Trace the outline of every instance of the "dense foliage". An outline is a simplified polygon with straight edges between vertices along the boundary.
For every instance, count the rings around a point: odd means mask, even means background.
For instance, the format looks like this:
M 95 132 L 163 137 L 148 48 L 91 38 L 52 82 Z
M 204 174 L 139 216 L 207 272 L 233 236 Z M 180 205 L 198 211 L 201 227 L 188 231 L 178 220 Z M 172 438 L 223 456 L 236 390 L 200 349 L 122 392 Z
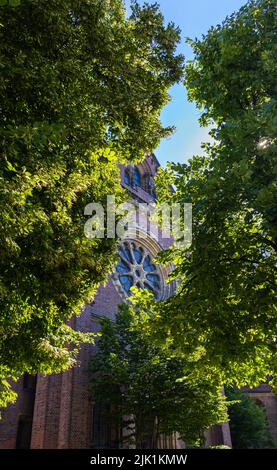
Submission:
M 151 338 L 144 336 L 141 325 L 134 326 L 134 319 L 128 305 L 123 305 L 118 311 L 115 322 L 103 318 L 101 324 L 101 336 L 97 345 L 98 351 L 92 359 L 91 366 L 94 376 L 92 383 L 92 390 L 93 398 L 97 401 L 103 401 L 113 409 L 112 418 L 117 425 L 125 429 L 124 437 L 131 443 L 135 443 L 136 448 L 146 447 L 151 448 L 157 448 L 158 437 L 162 434 L 169 436 L 176 431 L 187 444 L 198 445 L 204 442 L 204 432 L 212 425 L 224 422 L 227 418 L 225 398 L 222 394 L 222 386 L 203 379 L 197 382 L 186 381 L 187 360 L 180 358 L 168 358 L 162 348 L 154 346 Z
M 0 280 L 0 377 L 16 377 L 25 372 L 33 373 L 58 371 L 72 365 L 76 348 L 67 345 L 91 339 L 75 332 L 65 323 L 95 291 L 98 285 L 105 280 L 115 261 L 115 239 L 88 239 L 84 237 L 84 206 L 93 201 L 105 204 L 107 194 L 114 194 L 120 203 L 122 196 L 117 163 L 137 161 L 156 147 L 160 139 L 169 133 L 171 129 L 164 129 L 159 121 L 159 112 L 168 100 L 167 89 L 182 76 L 182 57 L 175 55 L 175 48 L 179 38 L 179 31 L 171 23 L 166 27 L 157 6 L 140 7 L 134 3 L 132 16 L 127 19 L 123 0 L 23 0 L 19 2 L 4 2 L 0 8 L 0 215 L 1 219 Z M 0 390 L 0 406 L 6 403 L 9 398 L 7 383 L 3 381 Z
M 233 448 L 270 448 L 276 446 L 270 432 L 265 410 L 262 406 L 256 403 L 254 399 L 252 399 L 245 394 L 232 387 L 231 387 L 226 390 L 227 398 L 233 402 L 229 407 L 228 411 L 230 422 L 229 421 Z
M 276 1 L 261 0 L 250 2 L 220 25 L 211 29 L 201 40 L 190 41 L 196 57 L 186 65 L 186 85 L 189 95 L 203 112 L 200 122 L 214 126 L 211 132 L 215 142 L 205 145 L 205 156 L 195 156 L 186 164 L 172 164 L 161 176 L 157 183 L 161 202 L 193 203 L 193 240 L 191 246 L 173 248 L 162 254 L 161 258 L 164 262 L 173 261 L 176 267 L 174 275 L 178 278 L 179 285 L 176 295 L 161 304 L 151 302 L 151 294 L 140 293 L 136 307 L 145 321 L 145 331 L 151 330 L 154 339 L 160 344 L 170 344 L 177 354 L 183 354 L 191 360 L 191 374 L 214 378 L 224 383 L 234 381 L 238 386 L 246 384 L 255 385 L 276 371 L 276 262 L 277 232 L 277 79 L 276 53 L 277 49 L 277 18 Z M 174 183 L 177 191 L 173 194 L 168 194 L 168 182 Z

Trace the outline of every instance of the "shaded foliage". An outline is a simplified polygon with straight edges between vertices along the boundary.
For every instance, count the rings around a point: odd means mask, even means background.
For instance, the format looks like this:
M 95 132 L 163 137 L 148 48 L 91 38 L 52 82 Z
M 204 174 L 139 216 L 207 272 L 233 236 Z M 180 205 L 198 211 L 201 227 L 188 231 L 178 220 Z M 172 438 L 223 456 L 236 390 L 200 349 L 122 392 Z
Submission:
M 227 398 L 233 402 L 238 401 L 228 407 L 228 415 L 229 413 L 231 435 L 233 448 L 270 448 L 274 447 L 274 442 L 270 432 L 265 409 L 244 393 L 230 386 L 226 391 Z
M 98 342 L 96 355 L 92 358 L 91 367 L 94 374 L 92 382 L 92 395 L 95 401 L 104 401 L 113 408 L 112 418 L 117 425 L 125 429 L 125 438 L 129 443 L 135 443 L 136 448 L 147 447 L 156 449 L 159 436 L 163 434 L 168 436 L 177 431 L 186 444 L 200 445 L 204 439 L 203 434 L 211 425 L 220 423 L 227 419 L 225 398 L 222 394 L 222 386 L 203 379 L 199 381 L 188 381 L 186 375 L 187 361 L 182 358 L 170 358 L 161 348 L 154 346 L 151 338 L 146 338 L 142 331 L 142 325 L 136 324 L 134 328 L 134 320 L 132 312 L 128 305 L 122 305 L 116 316 L 115 323 L 105 318 L 101 321 L 101 337 Z

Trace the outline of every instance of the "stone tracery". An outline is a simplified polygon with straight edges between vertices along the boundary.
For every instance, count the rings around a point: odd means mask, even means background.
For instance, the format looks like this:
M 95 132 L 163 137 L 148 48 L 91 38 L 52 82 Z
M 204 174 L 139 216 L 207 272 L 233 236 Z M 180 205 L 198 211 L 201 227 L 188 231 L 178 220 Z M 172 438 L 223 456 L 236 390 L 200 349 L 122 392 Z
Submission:
M 154 294 L 155 299 L 159 299 L 162 287 L 161 284 L 162 281 L 158 266 L 154 262 L 149 250 L 138 242 L 129 240 L 123 242 L 119 249 L 120 260 L 117 265 L 116 272 L 114 276 L 117 284 L 125 294 L 130 295 L 130 290 L 132 286 L 147 289 Z

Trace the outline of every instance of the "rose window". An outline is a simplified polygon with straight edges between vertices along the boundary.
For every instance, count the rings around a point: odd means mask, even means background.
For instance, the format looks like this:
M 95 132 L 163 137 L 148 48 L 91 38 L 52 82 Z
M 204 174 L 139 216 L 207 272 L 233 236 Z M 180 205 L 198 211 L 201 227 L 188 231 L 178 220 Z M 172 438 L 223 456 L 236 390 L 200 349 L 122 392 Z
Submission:
M 117 283 L 123 290 L 125 294 L 130 295 L 130 290 L 133 285 L 139 288 L 147 289 L 153 293 L 155 298 L 158 299 L 161 292 L 161 279 L 158 268 L 156 266 L 153 262 L 152 257 L 147 250 L 136 242 L 125 241 L 119 249 L 120 260 L 117 265 L 115 276 Z

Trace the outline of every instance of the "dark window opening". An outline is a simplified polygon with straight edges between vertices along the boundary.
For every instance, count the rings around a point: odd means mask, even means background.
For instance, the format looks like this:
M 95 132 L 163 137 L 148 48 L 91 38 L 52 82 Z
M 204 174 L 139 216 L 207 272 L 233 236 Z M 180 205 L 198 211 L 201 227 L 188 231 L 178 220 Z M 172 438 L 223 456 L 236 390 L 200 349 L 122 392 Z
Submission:
M 124 175 L 124 181 L 126 185 L 130 186 L 131 184 L 131 178 L 130 174 L 128 170 L 125 170 Z
M 136 167 L 134 170 L 134 185 L 140 187 L 141 187 L 141 176 L 139 171 Z
M 22 416 L 19 418 L 17 431 L 16 446 L 17 449 L 30 449 L 32 430 L 32 418 L 28 416 Z
M 37 379 L 36 375 L 31 375 L 27 373 L 26 372 L 23 376 L 23 389 L 26 390 L 35 392 L 36 386 L 36 379 Z
M 143 189 L 147 192 L 151 194 L 150 176 L 150 174 L 149 173 L 145 173 L 143 177 Z
M 111 409 L 110 405 L 104 402 L 96 402 L 93 407 L 93 414 L 92 437 L 92 447 L 105 449 L 112 448 L 119 448 L 119 434 L 118 429 L 114 420 L 111 413 Z

